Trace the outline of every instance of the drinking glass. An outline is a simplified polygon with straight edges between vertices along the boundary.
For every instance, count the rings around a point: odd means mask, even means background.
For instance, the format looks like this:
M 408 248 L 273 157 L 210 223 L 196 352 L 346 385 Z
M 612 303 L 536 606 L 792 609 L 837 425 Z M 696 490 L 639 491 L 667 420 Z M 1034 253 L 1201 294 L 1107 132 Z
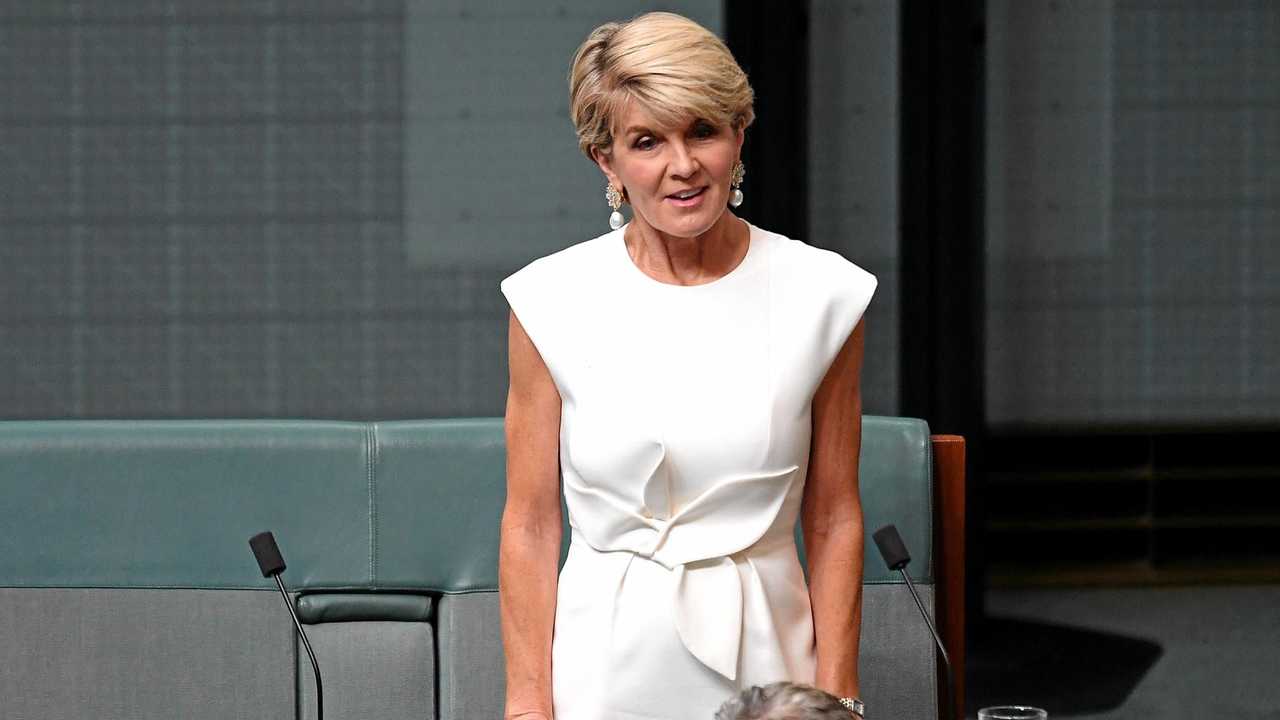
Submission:
M 979 720 L 1047 720 L 1047 712 L 1043 709 L 1027 706 L 995 706 L 979 709 L 978 714 Z

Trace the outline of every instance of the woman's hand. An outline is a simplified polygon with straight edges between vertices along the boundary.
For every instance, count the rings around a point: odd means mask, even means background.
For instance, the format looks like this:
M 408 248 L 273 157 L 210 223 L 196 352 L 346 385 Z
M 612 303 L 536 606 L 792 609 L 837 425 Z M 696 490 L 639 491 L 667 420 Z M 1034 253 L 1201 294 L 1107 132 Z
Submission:
M 504 720 L 553 720 L 550 715 L 540 711 L 535 712 L 520 712 L 515 714 L 505 715 Z

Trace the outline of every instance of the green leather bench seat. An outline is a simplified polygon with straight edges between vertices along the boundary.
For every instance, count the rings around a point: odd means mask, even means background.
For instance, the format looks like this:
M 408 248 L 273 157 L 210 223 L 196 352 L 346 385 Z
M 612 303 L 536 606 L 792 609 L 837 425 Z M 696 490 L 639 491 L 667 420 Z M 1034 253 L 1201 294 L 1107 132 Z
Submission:
M 324 673 L 327 717 L 500 717 L 503 677 L 497 600 L 498 525 L 505 494 L 505 447 L 501 417 L 372 423 L 309 421 L 53 421 L 0 423 L 0 633 L 1 697 L 13 717 L 304 717 L 312 713 L 310 670 L 273 583 L 259 574 L 246 539 L 264 529 L 273 530 L 288 564 L 285 578 L 313 640 Z M 933 717 L 933 651 L 909 597 L 879 559 L 868 534 L 887 521 L 897 524 L 914 555 L 912 570 L 928 600 L 932 599 L 930 449 L 928 427 L 917 419 L 865 417 L 861 479 L 867 540 L 862 667 L 864 694 L 869 706 L 911 708 L 903 717 Z

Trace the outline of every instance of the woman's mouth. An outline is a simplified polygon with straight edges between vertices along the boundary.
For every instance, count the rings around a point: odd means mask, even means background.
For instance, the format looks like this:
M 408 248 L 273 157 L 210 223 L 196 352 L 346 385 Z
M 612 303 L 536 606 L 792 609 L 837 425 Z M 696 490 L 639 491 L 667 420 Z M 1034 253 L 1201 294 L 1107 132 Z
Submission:
M 679 207 L 692 207 L 700 204 L 707 190 L 706 185 L 698 188 L 685 190 L 666 196 L 666 200 Z

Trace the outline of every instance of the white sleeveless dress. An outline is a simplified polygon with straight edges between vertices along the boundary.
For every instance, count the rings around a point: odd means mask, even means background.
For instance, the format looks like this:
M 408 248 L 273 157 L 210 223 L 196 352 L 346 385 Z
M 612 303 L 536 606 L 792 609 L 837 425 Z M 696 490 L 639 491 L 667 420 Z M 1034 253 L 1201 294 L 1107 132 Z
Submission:
M 750 249 L 737 267 L 713 282 L 692 286 L 669 285 L 649 277 L 632 262 L 623 240 L 624 227 L 533 261 L 501 282 L 501 290 L 549 369 L 562 398 L 559 465 L 572 534 L 568 557 L 560 573 L 553 639 L 552 673 L 555 720 L 710 720 L 719 705 L 741 688 L 781 680 L 813 683 L 815 671 L 814 637 L 808 592 L 793 540 L 809 460 L 812 397 L 831 363 L 865 311 L 877 285 L 876 277 L 839 255 L 750 225 Z

